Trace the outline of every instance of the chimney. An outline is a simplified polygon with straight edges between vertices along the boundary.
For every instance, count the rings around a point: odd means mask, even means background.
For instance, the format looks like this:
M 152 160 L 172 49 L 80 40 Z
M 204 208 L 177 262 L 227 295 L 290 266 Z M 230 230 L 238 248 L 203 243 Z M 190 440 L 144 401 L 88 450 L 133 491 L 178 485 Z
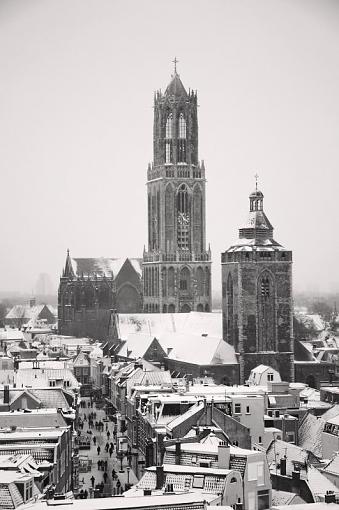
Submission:
M 280 461 L 280 473 L 282 476 L 286 476 L 286 458 L 282 458 Z
M 293 472 L 292 470 L 292 480 L 294 480 L 299 481 L 300 479 L 300 471 L 298 471 L 294 470 Z
M 336 503 L 335 494 L 333 491 L 328 491 L 327 489 L 325 496 L 325 503 Z
M 9 389 L 9 385 L 4 385 L 3 402 L 5 404 L 9 404 L 10 402 Z
M 218 449 L 218 468 L 221 469 L 229 469 L 230 457 L 230 449 L 229 445 L 225 442 L 223 442 L 219 444 Z
M 159 490 L 163 488 L 164 482 L 164 471 L 163 466 L 156 466 L 156 489 Z
M 291 492 L 300 495 L 300 471 L 296 470 L 293 470 L 292 473 L 292 481 Z
M 175 463 L 176 465 L 180 465 L 181 453 L 181 443 L 179 442 L 178 441 L 175 445 Z

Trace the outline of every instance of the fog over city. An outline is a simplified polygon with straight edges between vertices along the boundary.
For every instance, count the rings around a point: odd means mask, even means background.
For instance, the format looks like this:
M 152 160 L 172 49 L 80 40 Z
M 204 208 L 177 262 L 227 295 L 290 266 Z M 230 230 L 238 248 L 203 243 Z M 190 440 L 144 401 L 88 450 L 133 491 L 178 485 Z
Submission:
M 275 229 L 274 238 L 293 252 L 294 262 L 293 273 L 295 290 L 326 292 L 339 290 L 337 265 L 339 253 L 337 198 L 338 191 L 339 131 L 339 3 L 332 0 L 261 0 L 227 1 L 173 0 L 169 2 L 154 0 L 0 0 L 0 135 L 2 248 L 0 254 L 1 290 L 28 292 L 35 287 L 39 273 L 48 273 L 56 290 L 68 247 L 73 257 L 142 257 L 143 247 L 147 242 L 147 213 L 146 180 L 147 164 L 153 160 L 153 91 L 168 86 L 173 70 L 173 58 L 178 58 L 177 69 L 184 86 L 198 91 L 199 113 L 199 158 L 205 162 L 207 183 L 207 240 L 211 245 L 213 265 L 213 289 L 220 289 L 220 253 L 228 248 L 237 237 L 238 230 L 245 222 L 249 207 L 248 195 L 255 189 L 255 174 L 259 174 L 258 187 L 264 194 L 264 210 Z

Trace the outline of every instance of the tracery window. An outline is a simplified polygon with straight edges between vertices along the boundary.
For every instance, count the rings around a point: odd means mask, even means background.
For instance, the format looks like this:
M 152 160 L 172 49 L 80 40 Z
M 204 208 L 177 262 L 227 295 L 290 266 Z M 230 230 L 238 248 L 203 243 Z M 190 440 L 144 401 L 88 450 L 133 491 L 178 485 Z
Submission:
M 165 163 L 172 163 L 173 159 L 173 148 L 172 150 L 173 144 L 172 140 L 173 134 L 173 115 L 174 114 L 170 113 L 167 118 L 165 132 Z
M 167 139 L 171 139 L 172 137 L 172 131 L 173 117 L 172 113 L 170 113 L 167 118 L 166 125 L 166 129 L 165 138 Z
M 180 113 L 179 120 L 179 138 L 182 139 L 186 139 L 186 122 L 183 113 Z
M 190 241 L 189 237 L 190 231 L 190 226 L 189 203 L 189 197 L 187 188 L 183 183 L 178 190 L 177 199 L 177 240 L 178 248 L 184 250 L 188 250 L 190 245 Z

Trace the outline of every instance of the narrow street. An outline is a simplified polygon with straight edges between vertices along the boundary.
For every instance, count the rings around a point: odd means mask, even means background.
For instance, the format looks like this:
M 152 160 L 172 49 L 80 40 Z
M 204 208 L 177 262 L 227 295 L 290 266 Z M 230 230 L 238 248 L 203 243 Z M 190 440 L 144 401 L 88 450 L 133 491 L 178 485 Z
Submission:
M 90 449 L 80 449 L 79 452 L 80 457 L 88 457 L 92 462 L 91 470 L 87 472 L 79 472 L 80 490 L 88 491 L 88 497 L 94 497 L 91 478 L 94 477 L 94 491 L 97 484 L 104 483 L 103 493 L 105 497 L 120 494 L 125 490 L 126 483 L 132 485 L 136 483 L 137 479 L 132 469 L 126 469 L 130 466 L 125 455 L 122 462 L 123 472 L 119 472 L 121 465 L 120 459 L 117 459 L 116 442 L 113 435 L 114 423 L 110 421 L 102 421 L 106 419 L 105 411 L 96 407 L 95 402 L 92 407 L 88 407 L 89 398 L 82 398 L 82 402 L 86 402 L 86 408 L 79 408 L 79 416 L 84 424 L 81 436 L 87 436 L 91 438 L 91 445 Z M 105 470 L 99 469 L 98 461 L 107 461 L 107 478 L 105 483 L 104 478 Z M 106 443 L 114 443 L 114 451 L 111 456 L 105 449 Z M 93 426 L 90 428 L 88 422 L 89 413 L 96 413 Z M 100 421 L 104 422 L 104 430 L 99 432 L 95 427 L 95 423 Z M 116 477 L 113 481 L 112 472 L 114 468 Z M 98 446 L 100 447 L 100 455 L 97 450 Z M 94 436 L 96 439 L 96 445 L 93 440 Z M 92 434 L 86 433 L 91 430 Z M 86 421 L 84 419 L 86 414 Z

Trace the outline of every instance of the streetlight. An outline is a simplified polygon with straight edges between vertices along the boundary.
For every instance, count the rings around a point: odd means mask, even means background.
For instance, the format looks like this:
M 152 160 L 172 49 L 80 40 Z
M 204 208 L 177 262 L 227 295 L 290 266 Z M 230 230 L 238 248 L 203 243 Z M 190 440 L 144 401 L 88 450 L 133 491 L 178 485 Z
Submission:
M 118 457 L 120 461 L 120 471 L 118 472 L 122 473 L 124 472 L 123 465 L 122 466 L 123 462 L 123 453 L 124 452 L 120 451 L 119 450 Z
M 131 467 L 127 466 L 126 468 L 127 472 L 127 483 L 129 489 L 130 481 L 130 473 Z

